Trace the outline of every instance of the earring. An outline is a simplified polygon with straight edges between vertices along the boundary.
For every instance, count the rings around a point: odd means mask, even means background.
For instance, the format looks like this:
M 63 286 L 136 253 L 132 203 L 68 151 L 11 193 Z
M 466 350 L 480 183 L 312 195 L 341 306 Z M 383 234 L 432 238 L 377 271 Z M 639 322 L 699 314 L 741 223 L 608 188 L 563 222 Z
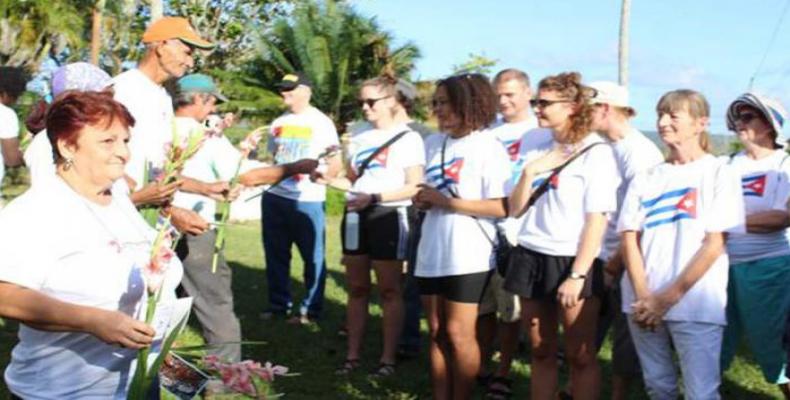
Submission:
M 74 160 L 71 158 L 66 158 L 64 162 L 64 170 L 67 170 L 74 166 Z

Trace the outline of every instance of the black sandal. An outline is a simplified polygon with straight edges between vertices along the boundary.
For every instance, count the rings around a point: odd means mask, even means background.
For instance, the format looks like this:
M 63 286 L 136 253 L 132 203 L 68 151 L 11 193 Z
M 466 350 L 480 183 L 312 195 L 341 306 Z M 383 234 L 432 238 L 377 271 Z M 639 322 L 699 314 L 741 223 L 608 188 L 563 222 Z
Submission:
M 389 377 L 395 374 L 395 363 L 388 363 L 380 362 L 378 366 L 369 374 L 370 377 L 375 378 L 384 378 Z
M 513 396 L 512 386 L 513 380 L 507 377 L 499 376 L 493 376 L 489 381 L 485 397 L 486 399 L 499 400 L 506 400 Z
M 340 367 L 335 370 L 335 375 L 343 376 L 344 375 L 348 375 L 360 366 L 360 359 L 346 359 L 341 365 Z

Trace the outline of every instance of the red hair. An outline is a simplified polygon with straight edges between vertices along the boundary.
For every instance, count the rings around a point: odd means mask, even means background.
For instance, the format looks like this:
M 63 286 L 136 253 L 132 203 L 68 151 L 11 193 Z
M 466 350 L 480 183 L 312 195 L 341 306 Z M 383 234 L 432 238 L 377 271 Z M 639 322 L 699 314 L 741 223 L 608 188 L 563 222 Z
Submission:
M 134 126 L 135 120 L 124 105 L 114 100 L 111 92 L 107 91 L 96 92 L 92 91 L 67 91 L 57 97 L 50 107 L 46 117 L 46 124 L 47 134 L 53 149 L 54 158 L 56 163 L 62 162 L 63 158 L 57 147 L 57 141 L 62 140 L 71 145 L 75 145 L 83 128 L 89 126 L 109 128 L 117 121 L 127 129 Z

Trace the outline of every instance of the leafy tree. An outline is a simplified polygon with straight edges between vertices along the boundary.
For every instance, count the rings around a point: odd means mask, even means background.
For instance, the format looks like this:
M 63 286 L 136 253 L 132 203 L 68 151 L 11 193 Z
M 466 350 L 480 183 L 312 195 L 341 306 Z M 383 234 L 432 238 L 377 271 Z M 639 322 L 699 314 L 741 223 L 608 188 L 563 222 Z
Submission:
M 499 62 L 499 60 L 486 57 L 484 54 L 480 54 L 470 53 L 468 56 L 468 60 L 458 65 L 454 65 L 452 68 L 454 74 L 463 73 L 480 73 L 486 75 L 490 75 L 494 66 Z
M 59 53 L 65 47 L 77 48 L 83 45 L 83 36 L 86 17 L 82 7 L 91 8 L 90 1 L 30 0 L 23 1 L 15 0 L 0 0 L 0 64 L 7 65 L 24 66 L 34 71 L 42 60 L 51 54 Z
M 386 73 L 402 76 L 408 76 L 420 54 L 417 46 L 408 43 L 396 48 L 392 47 L 392 37 L 389 33 L 382 31 L 375 19 L 362 16 L 347 4 L 328 0 L 320 2 L 312 1 L 299 4 L 288 17 L 281 17 L 275 20 L 270 30 L 262 33 L 258 39 L 259 56 L 249 70 L 270 88 L 287 72 L 303 71 L 313 82 L 313 103 L 335 121 L 340 131 L 344 131 L 346 123 L 353 119 L 358 110 L 355 100 L 359 81 Z

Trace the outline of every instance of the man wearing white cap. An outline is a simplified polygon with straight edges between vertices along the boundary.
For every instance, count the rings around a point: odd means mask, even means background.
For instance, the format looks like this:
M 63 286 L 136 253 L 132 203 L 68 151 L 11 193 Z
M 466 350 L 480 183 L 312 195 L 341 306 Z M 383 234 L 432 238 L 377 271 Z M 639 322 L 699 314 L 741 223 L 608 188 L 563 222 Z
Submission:
M 613 82 L 599 81 L 588 85 L 596 92 L 591 102 L 595 104 L 592 128 L 611 142 L 616 158 L 621 179 L 621 184 L 617 192 L 618 206 L 619 210 L 630 180 L 638 173 L 659 164 L 664 161 L 664 157 L 655 144 L 631 125 L 629 121 L 637 113 L 630 107 L 628 89 Z M 613 358 L 612 399 L 626 399 L 630 380 L 640 377 L 639 361 L 632 342 L 625 317 L 621 310 L 620 284 L 623 268 L 622 258 L 619 249 L 619 238 L 616 231 L 617 215 L 611 215 L 599 258 L 605 262 L 605 272 L 613 283 L 604 309 L 606 313 L 600 320 L 598 338 L 599 348 L 610 325 L 614 327 Z

